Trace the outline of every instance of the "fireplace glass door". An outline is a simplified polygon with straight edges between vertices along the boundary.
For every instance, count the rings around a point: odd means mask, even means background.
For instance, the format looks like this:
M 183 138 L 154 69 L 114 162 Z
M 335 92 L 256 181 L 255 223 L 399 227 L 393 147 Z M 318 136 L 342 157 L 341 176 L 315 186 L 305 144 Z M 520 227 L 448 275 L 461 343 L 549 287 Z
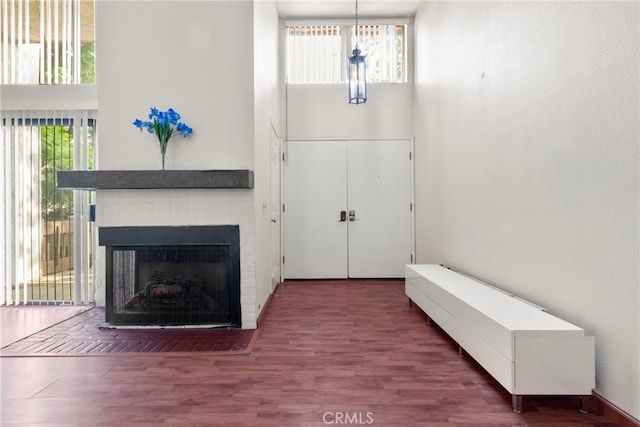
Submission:
M 112 281 L 113 294 L 112 323 L 167 325 L 194 324 L 225 324 L 230 321 L 229 304 L 230 295 L 228 267 L 229 247 L 220 245 L 218 246 L 172 246 L 124 248 L 113 248 L 112 259 L 113 276 Z
M 237 226 L 186 226 L 182 227 L 101 227 L 100 232 L 100 244 L 106 246 L 106 321 L 114 325 L 203 325 L 241 327 L 239 231 Z

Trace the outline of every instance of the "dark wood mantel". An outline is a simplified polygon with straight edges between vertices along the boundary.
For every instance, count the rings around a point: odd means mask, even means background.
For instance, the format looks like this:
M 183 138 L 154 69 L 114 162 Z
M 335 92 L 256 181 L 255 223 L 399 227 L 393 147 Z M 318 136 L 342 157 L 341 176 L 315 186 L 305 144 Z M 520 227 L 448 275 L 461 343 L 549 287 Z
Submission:
M 252 189 L 254 185 L 254 175 L 252 170 L 123 170 L 95 170 L 87 171 L 74 170 L 70 171 L 57 171 L 57 187 L 66 189 L 89 190 L 142 189 L 192 189 L 221 188 Z

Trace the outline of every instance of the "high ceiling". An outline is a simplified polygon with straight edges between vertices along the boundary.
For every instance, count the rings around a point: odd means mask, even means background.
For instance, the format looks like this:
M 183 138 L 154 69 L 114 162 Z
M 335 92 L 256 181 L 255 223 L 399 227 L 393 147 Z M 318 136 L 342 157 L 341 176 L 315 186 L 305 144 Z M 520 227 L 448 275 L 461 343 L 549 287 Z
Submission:
M 277 0 L 279 15 L 283 18 L 293 19 L 298 18 L 352 18 L 355 14 L 355 0 Z M 364 18 L 401 17 L 412 17 L 416 12 L 421 0 L 414 0 L 410 1 L 400 0 L 358 0 L 358 16 Z

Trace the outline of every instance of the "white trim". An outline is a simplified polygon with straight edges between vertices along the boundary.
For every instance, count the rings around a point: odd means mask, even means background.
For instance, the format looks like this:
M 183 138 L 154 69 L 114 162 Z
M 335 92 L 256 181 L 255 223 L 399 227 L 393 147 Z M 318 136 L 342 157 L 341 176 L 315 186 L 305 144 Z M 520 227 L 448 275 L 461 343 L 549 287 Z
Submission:
M 329 26 L 351 26 L 355 25 L 355 19 L 296 19 L 294 20 L 285 20 L 284 23 L 285 27 L 304 26 L 322 26 L 320 25 Z M 379 18 L 363 19 L 359 17 L 358 22 L 359 26 L 366 25 L 410 25 L 410 19 L 406 18 Z
M 416 219 L 415 182 L 415 137 L 409 138 L 410 151 L 411 155 L 410 162 L 410 192 L 411 214 L 411 250 L 412 262 L 416 264 Z
M 0 97 L 2 101 L 0 104 L 0 110 L 95 110 L 98 106 L 97 85 L 0 85 Z
M 357 138 L 349 137 L 329 136 L 324 137 L 297 137 L 285 139 L 281 139 L 284 141 L 334 141 L 399 141 L 413 141 L 413 137 L 385 138 Z

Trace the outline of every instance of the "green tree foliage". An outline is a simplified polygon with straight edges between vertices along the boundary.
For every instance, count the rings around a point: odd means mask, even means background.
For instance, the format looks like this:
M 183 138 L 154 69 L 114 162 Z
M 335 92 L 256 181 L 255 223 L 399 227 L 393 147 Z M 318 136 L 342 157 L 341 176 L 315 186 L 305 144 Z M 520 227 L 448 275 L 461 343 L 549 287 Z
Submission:
M 50 221 L 67 219 L 73 215 L 73 190 L 58 189 L 56 183 L 56 175 L 57 171 L 73 169 L 73 130 L 71 126 L 53 125 L 40 127 L 41 143 L 41 209 L 43 219 Z M 90 128 L 88 146 L 88 154 L 90 169 L 93 162 L 92 128 Z
M 95 84 L 95 43 L 85 43 L 87 44 L 82 44 L 80 52 L 80 84 Z M 67 74 L 67 81 L 72 82 L 72 68 L 65 70 L 62 66 L 58 66 L 57 69 L 53 69 L 52 73 L 56 73 L 59 80 L 61 82 L 65 81 L 65 71 Z M 57 52 L 59 52 L 58 62 L 62 64 L 62 59 L 61 55 L 64 49 L 60 48 Z M 55 60 L 53 56 L 56 51 L 54 51 L 50 60 L 53 64 Z M 48 72 L 45 70 L 45 76 L 48 76 Z
M 83 44 L 81 48 L 81 71 L 80 84 L 95 84 L 95 43 L 90 43 L 88 44 Z
M 43 218 L 49 221 L 67 219 L 72 215 L 73 209 L 73 194 L 71 190 L 65 190 L 57 189 L 56 184 L 56 172 L 59 170 L 68 170 L 72 169 L 73 163 L 73 151 L 71 143 L 71 129 L 67 126 L 44 126 L 40 128 L 41 140 L 41 210 Z

